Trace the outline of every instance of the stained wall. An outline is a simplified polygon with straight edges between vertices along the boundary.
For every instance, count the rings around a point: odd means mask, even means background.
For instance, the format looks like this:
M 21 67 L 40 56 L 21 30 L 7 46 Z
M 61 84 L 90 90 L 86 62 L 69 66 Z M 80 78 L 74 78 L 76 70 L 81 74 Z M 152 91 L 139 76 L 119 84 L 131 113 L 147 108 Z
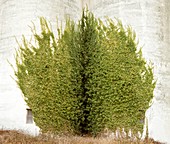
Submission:
M 140 42 L 138 46 L 143 46 L 143 55 L 148 61 L 151 60 L 154 66 L 155 79 L 157 79 L 157 84 L 154 93 L 155 97 L 153 101 L 153 104 L 146 114 L 147 115 L 149 130 L 149 136 L 157 140 L 170 143 L 170 87 L 169 83 L 170 79 L 170 34 L 170 19 L 169 15 L 170 9 L 170 2 L 166 0 L 97 0 L 21 0 L 1 0 L 0 3 L 0 128 L 15 129 L 24 129 L 36 134 L 38 132 L 38 128 L 33 124 L 26 124 L 26 105 L 23 99 L 22 95 L 15 82 L 10 76 L 14 76 L 13 71 L 8 62 L 14 63 L 15 48 L 17 49 L 17 45 L 14 37 L 15 35 L 19 41 L 22 34 L 26 35 L 28 37 L 31 35 L 29 25 L 31 26 L 31 20 L 38 26 L 38 17 L 43 16 L 50 20 L 54 31 L 55 29 L 56 15 L 60 22 L 65 20 L 64 18 L 68 16 L 77 21 L 81 13 L 82 6 L 87 4 L 90 10 L 93 11 L 96 16 L 104 19 L 105 16 L 112 18 L 116 17 L 122 20 L 123 24 L 128 25 L 130 24 L 136 32 Z

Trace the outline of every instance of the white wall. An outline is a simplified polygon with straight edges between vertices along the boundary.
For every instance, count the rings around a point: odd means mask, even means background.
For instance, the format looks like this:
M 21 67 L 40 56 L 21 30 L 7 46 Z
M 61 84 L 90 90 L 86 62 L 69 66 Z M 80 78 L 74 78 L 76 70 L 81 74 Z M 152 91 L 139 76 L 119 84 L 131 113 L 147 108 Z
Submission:
M 13 63 L 15 58 L 13 56 L 17 47 L 14 36 L 15 36 L 19 39 L 22 34 L 29 36 L 30 32 L 28 25 L 31 25 L 32 20 L 38 27 L 38 16 L 43 16 L 50 20 L 53 26 L 55 25 L 55 21 L 56 15 L 59 19 L 59 21 L 64 21 L 64 17 L 68 15 L 73 19 L 77 20 L 81 13 L 82 5 L 89 4 L 89 8 L 94 12 L 97 17 L 104 18 L 104 16 L 108 16 L 112 18 L 116 17 L 122 20 L 124 24 L 130 24 L 136 32 L 140 42 L 140 46 L 144 45 L 143 50 L 144 57 L 148 60 L 151 60 L 154 64 L 154 72 L 157 79 L 157 85 L 154 92 L 155 96 L 154 102 L 151 108 L 149 109 L 147 114 L 149 123 L 149 135 L 156 140 L 170 143 L 170 87 L 169 83 L 170 79 L 170 48 L 169 50 L 170 43 L 169 39 L 170 25 L 170 19 L 169 15 L 170 9 L 170 2 L 167 0 L 83 0 L 83 4 L 80 0 L 7 0 L 0 0 L 0 127 L 11 129 L 23 129 L 31 131 L 35 134 L 38 129 L 35 125 L 26 124 L 26 104 L 25 104 L 20 91 L 15 82 L 10 76 L 14 74 L 6 59 Z
M 0 128 L 7 129 L 20 129 L 31 132 L 32 134 L 36 134 L 38 132 L 38 128 L 33 124 L 26 124 L 26 105 L 23 99 L 21 92 L 17 86 L 15 81 L 10 77 L 14 75 L 13 70 L 10 66 L 7 60 L 14 64 L 14 60 L 15 48 L 18 47 L 14 37 L 15 35 L 19 41 L 22 34 L 26 35 L 28 38 L 31 33 L 30 29 L 27 25 L 31 26 L 31 20 L 35 23 L 37 27 L 39 26 L 38 22 L 39 16 L 43 16 L 50 20 L 54 30 L 56 27 L 56 18 L 58 16 L 59 22 L 64 21 L 66 16 L 70 15 L 69 16 L 75 20 L 77 20 L 81 12 L 81 8 L 82 4 L 79 0 L 22 0 L 0 0 Z
M 149 136 L 157 140 L 170 143 L 170 19 L 169 15 L 170 11 L 170 1 L 166 0 L 91 0 L 92 6 L 90 7 L 97 17 L 104 18 L 104 16 L 108 16 L 112 18 L 116 17 L 123 21 L 123 24 L 129 25 L 130 24 L 134 30 L 135 30 L 140 41 L 140 46 L 143 46 L 143 55 L 147 60 L 151 60 L 154 64 L 154 73 L 157 80 L 157 84 L 154 93 L 155 96 L 153 106 L 148 110 L 147 114 L 149 125 Z

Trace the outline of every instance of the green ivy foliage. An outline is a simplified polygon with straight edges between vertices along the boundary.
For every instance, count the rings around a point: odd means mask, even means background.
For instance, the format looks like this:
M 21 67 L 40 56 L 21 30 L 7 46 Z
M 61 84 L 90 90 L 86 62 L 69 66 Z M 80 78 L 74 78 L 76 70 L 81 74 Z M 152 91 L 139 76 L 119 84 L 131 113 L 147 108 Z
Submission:
M 153 92 L 155 85 L 152 69 L 152 66 L 148 65 L 143 58 L 141 49 L 137 51 L 136 35 L 130 27 L 125 28 L 119 20 L 115 22 L 108 18 L 105 25 L 100 19 L 95 18 L 93 14 L 85 10 L 82 12 L 82 17 L 78 23 L 72 21 L 67 19 L 64 31 L 59 27 L 57 39 L 54 35 L 48 24 L 44 18 L 40 18 L 41 30 L 41 34 L 37 34 L 34 28 L 33 33 L 36 44 L 30 44 L 23 37 L 23 43 L 20 47 L 16 57 L 17 70 L 14 72 L 17 78 L 17 82 L 24 95 L 26 101 L 28 105 L 32 110 L 34 115 L 34 120 L 43 132 L 62 133 L 68 132 L 82 134 L 90 134 L 95 135 L 100 133 L 106 128 L 113 131 L 123 128 L 127 131 L 131 130 L 134 132 L 142 131 L 145 113 L 148 108 L 153 97 Z
M 97 53 L 94 54 L 92 59 L 91 64 L 88 68 L 89 72 L 92 72 L 88 80 L 87 86 L 88 92 L 90 98 L 88 103 L 90 103 L 89 110 L 90 114 L 88 116 L 89 121 L 88 125 L 89 127 L 89 131 L 95 134 L 101 131 L 105 128 L 109 128 L 109 129 L 114 131 L 119 128 L 119 129 L 124 128 L 128 132 L 130 128 L 134 133 L 143 130 L 143 123 L 146 111 L 149 107 L 149 103 L 153 97 L 153 91 L 155 86 L 155 82 L 153 82 L 153 78 L 152 67 L 147 65 L 145 60 L 142 58 L 142 54 L 141 49 L 137 53 L 137 45 L 135 42 L 136 37 L 134 33 L 129 26 L 126 30 L 120 21 L 116 25 L 112 20 L 108 19 L 106 26 L 100 21 L 100 28 L 103 32 L 103 38 L 100 38 L 101 43 Z
M 71 63 L 71 57 L 69 52 L 69 48 L 65 41 L 65 37 L 67 37 L 67 29 L 62 39 L 60 33 L 58 36 L 59 38 L 57 42 L 52 32 L 49 28 L 45 19 L 41 18 L 40 20 L 41 24 L 41 33 L 39 36 L 34 30 L 34 37 L 36 42 L 35 46 L 27 42 L 24 37 L 23 42 L 23 46 L 20 46 L 20 48 L 16 58 L 17 69 L 16 74 L 17 78 L 17 82 L 23 93 L 26 101 L 28 105 L 32 110 L 34 115 L 34 120 L 36 124 L 40 127 L 43 132 L 51 131 L 56 133 L 72 131 L 71 125 L 71 119 L 75 117 L 74 115 L 75 107 L 76 107 L 75 102 L 77 102 L 75 93 L 74 88 L 77 85 L 75 81 L 75 77 L 72 77 L 73 73 L 73 67 Z

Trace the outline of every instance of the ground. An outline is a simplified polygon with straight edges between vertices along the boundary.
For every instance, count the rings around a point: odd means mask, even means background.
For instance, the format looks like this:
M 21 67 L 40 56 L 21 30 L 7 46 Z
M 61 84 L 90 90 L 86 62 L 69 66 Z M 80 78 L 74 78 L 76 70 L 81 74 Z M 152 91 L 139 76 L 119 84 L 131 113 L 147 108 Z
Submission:
M 71 136 L 59 136 L 53 137 L 53 138 L 48 136 L 42 135 L 35 137 L 22 133 L 24 132 L 14 131 L 4 130 L 0 130 L 0 144 L 162 144 L 151 139 L 146 139 L 143 141 L 131 141 L 126 139 L 118 140 L 113 140 L 113 138 L 99 137 L 95 138 L 89 137 Z

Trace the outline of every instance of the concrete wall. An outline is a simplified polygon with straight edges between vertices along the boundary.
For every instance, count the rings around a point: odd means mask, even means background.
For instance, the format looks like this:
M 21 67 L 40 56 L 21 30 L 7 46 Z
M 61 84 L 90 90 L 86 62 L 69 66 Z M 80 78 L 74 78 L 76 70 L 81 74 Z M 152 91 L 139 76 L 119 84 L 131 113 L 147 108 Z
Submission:
M 35 125 L 26 124 L 26 105 L 22 97 L 22 95 L 15 82 L 9 75 L 13 75 L 13 71 L 6 60 L 8 60 L 14 64 L 14 59 L 15 49 L 17 46 L 14 36 L 20 39 L 21 35 L 23 34 L 29 37 L 30 33 L 29 24 L 30 26 L 32 20 L 38 27 L 38 17 L 43 16 L 50 20 L 53 27 L 55 24 L 56 15 L 59 19 L 59 21 L 64 21 L 64 17 L 70 16 L 72 19 L 77 20 L 81 13 L 81 9 L 83 5 L 88 4 L 90 9 L 94 12 L 97 17 L 104 19 L 105 16 L 112 18 L 116 17 L 122 20 L 124 24 L 130 24 L 136 32 L 140 42 L 140 46 L 143 46 L 143 53 L 145 58 L 152 61 L 155 67 L 154 71 L 157 82 L 156 88 L 154 92 L 155 98 L 152 107 L 148 110 L 147 115 L 149 126 L 149 135 L 155 139 L 164 142 L 170 142 L 170 87 L 169 83 L 170 79 L 170 48 L 169 50 L 170 42 L 170 19 L 169 15 L 170 9 L 170 2 L 167 0 L 81 0 L 29 0 L 1 0 L 0 3 L 0 128 L 11 129 L 23 129 L 35 133 L 39 130 Z
M 7 60 L 14 64 L 14 60 L 15 48 L 18 47 L 15 40 L 14 35 L 19 40 L 21 39 L 21 35 L 23 34 L 28 37 L 32 34 L 28 26 L 32 26 L 31 21 L 33 21 L 37 27 L 39 26 L 38 22 L 39 20 L 38 16 L 43 16 L 50 20 L 54 30 L 56 27 L 56 18 L 58 16 L 59 22 L 64 21 L 66 16 L 70 15 L 69 16 L 75 20 L 77 20 L 80 15 L 82 5 L 81 1 L 77 0 L 18 0 L 1 0 L 0 3 L 0 128 L 7 129 L 21 129 L 35 134 L 38 132 L 38 128 L 33 124 L 26 124 L 26 105 L 23 99 L 21 92 L 17 86 L 15 81 L 10 77 L 14 75 L 13 70 L 10 66 Z
M 170 19 L 169 15 L 170 11 L 170 1 L 166 0 L 91 0 L 90 3 L 90 7 L 97 17 L 104 19 L 104 16 L 108 16 L 112 18 L 116 17 L 123 21 L 123 24 L 128 25 L 130 24 L 134 30 L 135 30 L 140 41 L 140 46 L 143 46 L 143 53 L 145 58 L 152 61 L 154 65 L 154 70 L 155 78 L 157 79 L 157 83 L 156 88 L 154 92 L 155 98 L 152 107 L 148 110 L 147 115 L 149 127 L 149 136 L 157 140 L 170 143 L 170 83 L 169 85 L 170 79 Z

